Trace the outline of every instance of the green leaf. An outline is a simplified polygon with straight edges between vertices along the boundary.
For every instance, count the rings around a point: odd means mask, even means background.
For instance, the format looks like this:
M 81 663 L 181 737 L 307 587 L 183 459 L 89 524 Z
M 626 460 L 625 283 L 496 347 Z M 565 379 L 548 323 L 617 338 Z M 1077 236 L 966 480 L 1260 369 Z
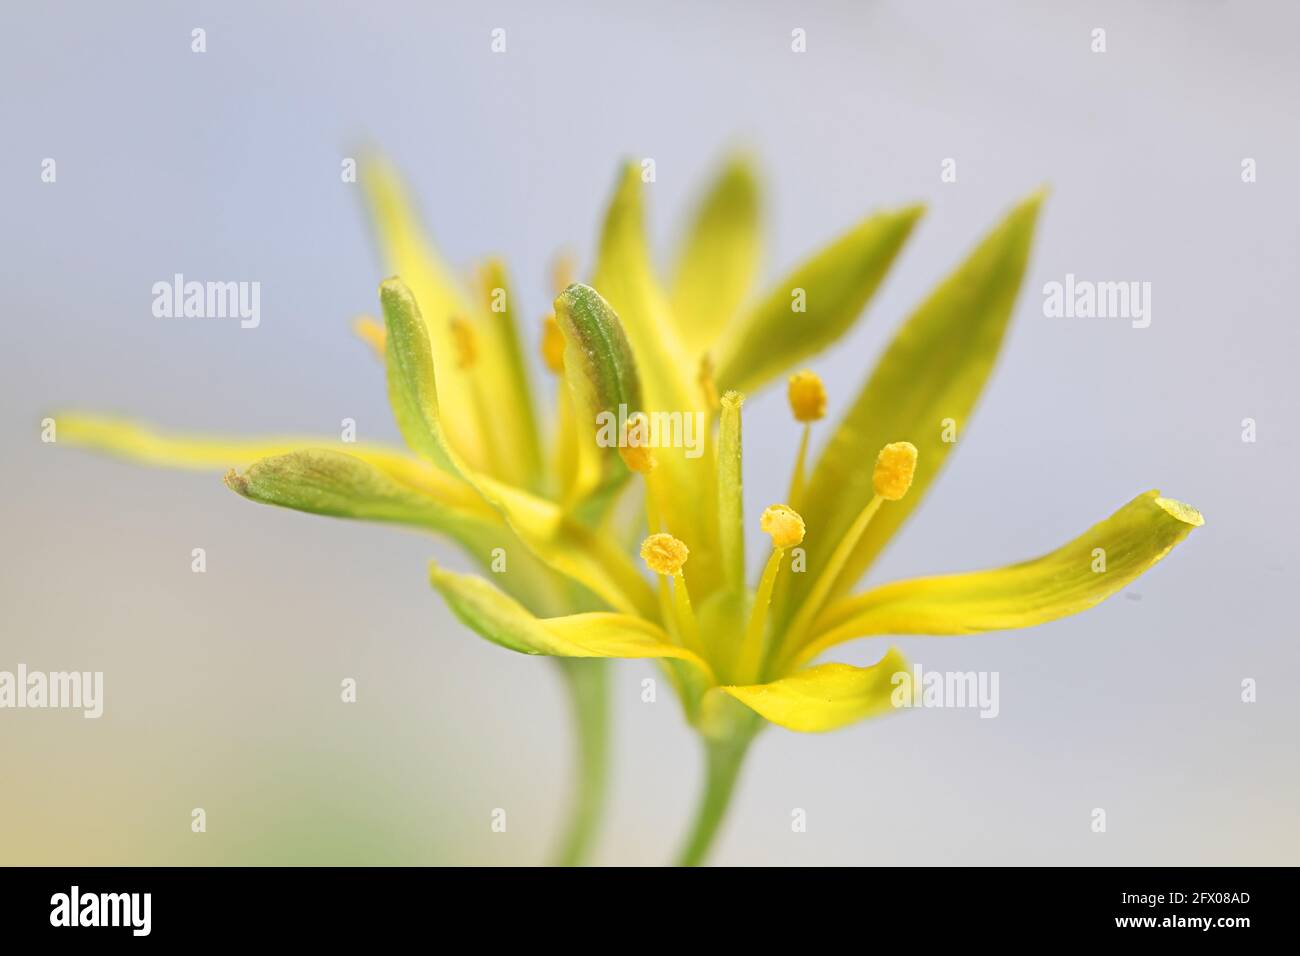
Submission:
M 806 548 L 809 568 L 823 567 L 847 529 L 873 496 L 872 476 L 877 452 L 889 442 L 908 441 L 918 447 L 919 455 L 911 489 L 902 500 L 886 502 L 871 521 L 827 596 L 829 601 L 851 588 L 895 531 L 919 504 L 954 444 L 944 441 L 944 419 L 952 419 L 959 437 L 994 365 L 1026 268 L 1043 192 L 1037 192 L 1014 208 L 901 327 L 828 443 L 807 484 L 802 512 L 807 528 Z M 786 593 L 788 614 L 807 596 L 814 574 L 796 576 Z
M 709 188 L 696 211 L 680 255 L 671 292 L 672 309 L 680 337 L 688 350 L 695 354 L 707 352 L 740 309 L 754 281 L 760 254 L 760 206 L 758 181 L 749 159 L 742 156 L 732 157 Z
M 753 310 L 729 327 L 716 352 L 717 387 L 750 393 L 798 362 L 822 350 L 846 332 L 874 294 L 924 209 L 918 205 L 874 214 L 789 274 Z

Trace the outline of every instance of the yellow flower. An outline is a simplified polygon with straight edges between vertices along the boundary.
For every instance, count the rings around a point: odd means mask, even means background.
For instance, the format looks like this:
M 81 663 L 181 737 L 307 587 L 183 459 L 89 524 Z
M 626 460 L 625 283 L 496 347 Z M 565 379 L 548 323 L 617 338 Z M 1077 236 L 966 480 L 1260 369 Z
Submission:
M 708 743 L 711 791 L 680 860 L 697 863 L 709 844 L 747 744 L 765 720 L 796 731 L 825 731 L 890 711 L 891 676 L 906 666 L 894 649 L 866 668 L 816 661 L 825 651 L 861 637 L 918 634 L 953 635 L 1033 626 L 1092 607 L 1156 563 L 1202 521 L 1196 510 L 1153 492 L 1141 494 L 1077 538 L 1039 558 L 996 569 L 900 581 L 852 594 L 864 571 L 925 495 L 954 444 L 943 432 L 963 427 L 993 367 L 1026 265 L 1042 193 L 1022 201 L 905 321 L 805 475 L 811 428 L 825 413 L 825 389 L 812 373 L 797 374 L 788 387 L 792 411 L 804 428 L 786 504 L 769 507 L 758 524 L 773 539 L 768 561 L 752 590 L 746 582 L 741 393 L 762 387 L 836 340 L 863 310 L 922 213 L 918 206 L 874 213 L 755 299 L 750 290 L 759 253 L 757 188 L 747 163 L 736 159 L 709 190 L 690 229 L 671 284 L 661 287 L 647 250 L 638 169 L 625 167 L 606 215 L 591 281 L 559 289 L 542 347 L 547 367 L 560 376 L 551 451 L 544 453 L 503 269 L 493 262 L 481 270 L 478 301 L 459 291 L 412 222 L 396 181 L 382 166 L 372 166 L 370 188 L 388 257 L 398 275 L 380 286 L 384 325 L 362 320 L 357 331 L 385 357 L 390 403 L 410 453 L 332 442 L 219 443 L 163 436 L 127 423 L 60 416 L 59 436 L 154 462 L 248 467 L 226 479 L 244 497 L 306 511 L 414 525 L 451 535 L 486 566 L 495 547 L 508 549 L 509 571 L 488 578 L 431 567 L 431 579 L 458 617 L 486 639 L 523 653 L 578 658 L 655 658 L 664 662 L 689 720 Z M 638 413 L 671 438 L 697 416 L 707 424 L 698 440 L 629 444 L 627 417 L 605 432 L 598 423 Z M 642 553 L 657 581 L 636 564 L 614 504 L 629 488 L 643 503 Z M 1093 570 L 1098 548 L 1109 556 L 1103 574 Z

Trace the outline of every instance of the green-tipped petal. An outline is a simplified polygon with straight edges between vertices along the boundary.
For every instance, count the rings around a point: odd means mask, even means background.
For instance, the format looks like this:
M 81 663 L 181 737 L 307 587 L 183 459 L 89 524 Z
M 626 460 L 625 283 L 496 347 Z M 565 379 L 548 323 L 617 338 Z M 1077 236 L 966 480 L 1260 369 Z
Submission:
M 345 454 L 370 464 L 394 480 L 415 490 L 435 496 L 453 507 L 483 511 L 480 497 L 466 482 L 398 449 L 363 443 L 332 442 L 319 436 L 279 437 L 244 439 L 170 432 L 123 418 L 75 413 L 57 413 L 55 417 L 57 441 L 94 450 L 142 464 L 180 469 L 224 472 L 232 468 L 244 468 L 261 459 L 283 455 L 306 448 L 323 449 Z
M 747 156 L 735 156 L 726 164 L 697 207 L 679 258 L 671 292 L 672 310 L 680 337 L 691 354 L 707 352 L 739 310 L 752 285 L 760 258 L 760 204 L 758 179 Z
M 226 484 L 240 495 L 255 501 L 321 515 L 413 525 L 456 535 L 472 526 L 505 528 L 494 512 L 479 501 L 468 507 L 456 507 L 400 482 L 369 463 L 353 455 L 325 449 L 306 449 L 259 460 L 241 474 L 232 469 L 225 477 Z
M 1141 495 L 1064 546 L 1044 556 L 1003 568 L 901 581 L 889 584 L 831 605 L 814 627 L 814 638 L 795 655 L 795 663 L 811 660 L 832 646 L 854 638 L 877 635 L 958 635 L 1029 627 L 1086 610 L 1121 589 L 1159 561 L 1204 520 L 1198 510 L 1152 491 Z
M 959 437 L 993 367 L 1025 272 L 1043 192 L 1037 192 L 1014 208 L 901 327 L 828 443 L 806 486 L 802 513 L 808 526 L 808 565 L 816 568 L 826 563 L 842 536 L 873 496 L 873 472 L 876 453 L 890 442 L 907 441 L 918 447 L 919 457 L 910 490 L 902 500 L 889 502 L 871 521 L 830 591 L 831 599 L 848 591 L 920 501 L 952 448 L 950 426 Z M 813 574 L 791 582 L 788 611 L 807 595 Z
M 618 316 L 605 300 L 590 286 L 571 284 L 554 300 L 554 314 L 565 341 L 564 378 L 572 400 L 566 415 L 575 432 L 571 434 L 573 446 L 572 477 L 566 490 L 570 503 L 578 509 L 581 501 L 600 491 L 607 492 L 629 476 L 617 453 L 617 425 L 622 418 L 642 410 L 641 390 L 634 356 Z M 605 447 L 597 443 L 598 431 L 607 431 Z
M 688 661 L 707 676 L 710 672 L 707 664 L 692 652 L 672 643 L 667 634 L 650 621 L 631 615 L 602 612 L 585 613 L 553 618 L 538 618 L 483 578 L 449 572 L 431 564 L 430 579 L 460 620 L 488 640 L 521 653 L 564 657 L 655 658 Z
M 900 651 L 891 648 L 877 664 L 863 668 L 837 663 L 820 665 L 765 684 L 721 687 L 719 691 L 728 694 L 771 722 L 796 732 L 822 732 L 834 730 L 863 719 L 889 713 L 894 709 L 891 698 L 895 687 L 892 676 L 909 668 Z
M 554 503 L 470 469 L 445 439 L 432 356 L 417 303 L 400 279 L 387 279 L 380 288 L 387 329 L 386 359 L 388 366 L 390 398 L 399 427 L 411 447 L 469 483 L 498 511 L 518 537 L 540 560 L 586 587 L 617 610 L 653 616 L 656 606 L 654 593 L 629 559 L 612 541 L 579 523 Z
M 717 387 L 752 392 L 796 363 L 822 350 L 847 331 L 872 297 L 924 209 L 920 205 L 873 214 L 784 278 L 760 303 L 728 328 L 715 354 Z

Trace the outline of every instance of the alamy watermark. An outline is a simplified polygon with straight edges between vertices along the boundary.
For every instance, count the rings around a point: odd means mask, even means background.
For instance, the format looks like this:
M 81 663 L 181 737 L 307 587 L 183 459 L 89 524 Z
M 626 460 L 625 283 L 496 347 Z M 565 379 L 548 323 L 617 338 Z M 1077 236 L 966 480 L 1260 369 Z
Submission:
M 705 416 L 703 412 L 640 412 L 629 415 L 626 404 L 619 404 L 617 415 L 611 411 L 601 411 L 596 416 L 596 442 L 601 447 L 685 448 L 685 458 L 696 459 L 702 456 L 705 431 Z
M 891 677 L 892 686 L 891 703 L 896 709 L 919 708 L 965 708 L 978 709 L 980 718 L 994 718 L 1000 713 L 999 690 L 999 672 L 972 671 L 964 672 L 925 671 L 920 664 L 914 664 L 912 671 L 897 671 Z
M 81 709 L 85 719 L 96 719 L 102 716 L 104 704 L 103 672 L 54 672 L 28 671 L 25 664 L 19 663 L 16 672 L 0 671 L 0 709 Z
M 1043 286 L 1043 315 L 1049 318 L 1118 318 L 1131 320 L 1132 327 L 1142 329 L 1151 325 L 1151 283 L 1134 281 L 1097 281 L 1077 280 L 1073 273 L 1067 273 L 1064 282 L 1050 281 Z
M 186 281 L 184 275 L 177 272 L 170 281 L 156 281 L 152 287 L 153 300 L 152 313 L 156 318 L 239 318 L 241 328 L 257 328 L 260 324 L 260 281 Z

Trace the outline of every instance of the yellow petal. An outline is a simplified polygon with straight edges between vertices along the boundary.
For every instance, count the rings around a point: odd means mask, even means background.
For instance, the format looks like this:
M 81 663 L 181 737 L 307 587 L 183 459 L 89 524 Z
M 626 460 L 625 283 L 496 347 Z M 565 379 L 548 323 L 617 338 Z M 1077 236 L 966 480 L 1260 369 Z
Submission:
M 765 684 L 721 687 L 719 691 L 727 693 L 771 722 L 797 732 L 823 732 L 837 729 L 859 720 L 891 712 L 894 708 L 891 699 L 894 690 L 893 675 L 909 668 L 900 651 L 891 648 L 877 664 L 863 668 L 837 663 L 823 664 Z
M 469 464 L 481 470 L 490 466 L 486 437 L 491 423 L 480 422 L 474 408 L 469 370 L 455 367 L 456 345 L 451 329 L 452 319 L 468 317 L 474 310 L 474 304 L 457 282 L 420 225 L 396 171 L 381 156 L 369 155 L 360 163 L 361 181 L 387 270 L 402 276 L 420 302 L 428 333 L 440 369 L 446 369 L 441 384 L 443 402 L 463 412 L 448 424 L 448 439 Z
M 54 416 L 57 441 L 92 449 L 146 465 L 183 469 L 225 472 L 232 468 L 244 468 L 261 459 L 282 455 L 306 448 L 327 449 L 361 459 L 402 484 L 434 496 L 452 506 L 488 513 L 474 489 L 463 481 L 399 450 L 371 444 L 335 442 L 316 436 L 277 437 L 245 439 L 185 434 L 156 429 L 124 418 L 76 413 L 59 413 Z
M 481 577 L 450 572 L 431 564 L 430 579 L 460 620 L 487 639 L 510 649 L 528 654 L 570 657 L 645 658 L 673 659 L 690 662 L 706 676 L 710 676 L 708 665 L 692 652 L 672 643 L 665 632 L 649 621 L 633 615 L 601 612 L 587 613 L 551 618 L 538 618 Z
M 785 277 L 755 307 L 729 326 L 716 351 L 716 380 L 719 388 L 750 393 L 798 362 L 822 350 L 846 332 L 870 300 L 923 211 L 919 205 L 878 213 L 869 217 Z
M 832 604 L 814 626 L 812 640 L 795 655 L 795 663 L 809 661 L 828 648 L 853 638 L 877 635 L 955 635 L 1029 627 L 1086 610 L 1127 585 L 1160 560 L 1204 520 L 1192 507 L 1150 491 L 1141 495 L 1069 543 L 1042 557 L 1003 568 L 899 581 Z
M 992 371 L 1026 266 L 1042 194 L 1037 192 L 1015 208 L 902 325 L 828 443 L 805 487 L 802 512 L 808 524 L 808 566 L 823 567 L 843 536 L 873 496 L 873 455 L 889 442 L 908 441 L 918 448 L 919 460 L 907 497 L 883 507 L 863 533 L 829 593 L 832 598 L 845 594 L 920 501 L 949 453 L 963 436 L 967 418 Z M 792 580 L 782 612 L 790 615 L 811 589 L 813 574 Z
M 679 337 L 667 300 L 654 274 L 646 241 L 639 167 L 628 163 L 623 169 L 604 221 L 592 285 L 616 312 L 633 350 L 646 413 L 673 416 L 679 427 L 711 422 L 711 412 L 699 381 L 700 355 L 690 353 Z M 659 462 L 658 480 L 671 490 L 661 516 L 670 531 L 689 540 L 694 553 L 692 582 L 702 596 L 715 590 L 721 578 L 713 462 L 706 425 L 694 433 L 694 447 L 657 447 L 654 453 Z
M 503 263 L 496 259 L 488 259 L 477 273 L 483 300 L 482 319 L 476 325 L 484 340 L 475 368 L 476 386 L 489 403 L 490 423 L 501 468 L 493 473 L 501 479 L 523 487 L 540 490 L 543 475 L 541 444 L 530 377 L 519 333 L 516 303 Z
M 671 293 L 672 310 L 683 344 L 693 353 L 705 353 L 715 342 L 728 322 L 734 318 L 753 282 L 760 256 L 759 189 L 757 178 L 748 157 L 736 156 L 729 161 L 709 188 L 696 211 L 680 255 Z

